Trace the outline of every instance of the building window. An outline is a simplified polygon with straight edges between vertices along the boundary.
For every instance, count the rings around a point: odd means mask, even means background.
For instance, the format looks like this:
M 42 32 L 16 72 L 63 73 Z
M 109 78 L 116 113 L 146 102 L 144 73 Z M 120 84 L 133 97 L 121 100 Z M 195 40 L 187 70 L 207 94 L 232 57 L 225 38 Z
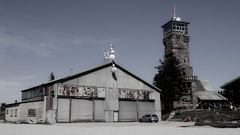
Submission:
M 8 109 L 6 109 L 6 114 L 8 114 Z
M 13 117 L 13 109 L 11 109 L 10 117 Z
M 176 24 L 174 22 L 172 25 L 173 30 L 176 30 Z
M 176 28 L 177 31 L 181 29 L 180 28 L 178 25 Z
M 28 117 L 36 117 L 36 109 L 28 109 Z
M 15 117 L 17 117 L 17 115 L 18 109 L 15 109 Z

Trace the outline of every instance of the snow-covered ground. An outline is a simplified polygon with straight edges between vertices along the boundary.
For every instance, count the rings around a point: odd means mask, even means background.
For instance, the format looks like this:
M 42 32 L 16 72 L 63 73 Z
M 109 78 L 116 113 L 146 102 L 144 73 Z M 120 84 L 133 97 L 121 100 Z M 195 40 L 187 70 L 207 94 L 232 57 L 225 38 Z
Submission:
M 141 135 L 240 135 L 240 128 L 222 128 L 224 129 L 208 127 L 208 126 L 203 127 L 199 127 L 193 126 L 193 123 L 173 122 L 161 122 L 159 123 L 71 123 L 59 124 L 49 125 L 27 124 L 20 124 L 0 123 L 0 135 L 44 135 L 42 134 L 49 135 L 105 135 L 136 135 L 134 134 Z

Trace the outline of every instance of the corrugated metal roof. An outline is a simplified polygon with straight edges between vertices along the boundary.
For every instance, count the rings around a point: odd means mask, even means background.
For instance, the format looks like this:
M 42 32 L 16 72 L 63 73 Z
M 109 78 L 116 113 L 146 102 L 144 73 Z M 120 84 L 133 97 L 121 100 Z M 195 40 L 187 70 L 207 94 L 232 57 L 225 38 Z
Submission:
M 217 91 L 212 87 L 211 87 L 208 81 L 209 80 L 200 80 L 201 83 L 206 91 Z
M 197 92 L 196 93 L 197 97 L 201 100 L 227 100 L 227 98 L 226 98 L 217 92 L 215 91 L 199 91 Z
M 212 87 L 210 85 L 208 81 L 209 80 L 200 80 L 200 82 L 202 85 L 204 89 L 204 91 L 200 91 L 196 92 L 197 97 L 201 100 L 227 100 L 227 98 L 226 98 L 220 94 Z

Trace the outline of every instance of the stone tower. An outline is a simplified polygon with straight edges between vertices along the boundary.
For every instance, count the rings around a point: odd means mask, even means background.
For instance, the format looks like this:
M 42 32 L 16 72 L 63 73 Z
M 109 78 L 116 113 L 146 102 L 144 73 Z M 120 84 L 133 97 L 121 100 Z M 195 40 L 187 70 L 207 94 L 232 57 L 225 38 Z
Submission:
M 190 63 L 189 52 L 189 42 L 190 38 L 188 32 L 188 26 L 189 22 L 185 22 L 183 21 L 178 17 L 176 17 L 175 12 L 175 7 L 174 10 L 174 16 L 172 19 L 162 26 L 163 30 L 163 44 L 165 48 L 165 52 L 164 59 L 166 59 L 171 56 L 175 56 L 179 61 L 180 65 L 185 69 L 185 79 L 188 84 L 189 82 L 190 88 L 190 92 L 189 90 L 190 96 L 190 100 L 189 102 L 194 105 L 195 105 L 197 101 L 196 102 L 195 94 L 193 94 L 197 91 L 196 88 L 197 76 L 194 76 L 193 73 L 193 69 Z

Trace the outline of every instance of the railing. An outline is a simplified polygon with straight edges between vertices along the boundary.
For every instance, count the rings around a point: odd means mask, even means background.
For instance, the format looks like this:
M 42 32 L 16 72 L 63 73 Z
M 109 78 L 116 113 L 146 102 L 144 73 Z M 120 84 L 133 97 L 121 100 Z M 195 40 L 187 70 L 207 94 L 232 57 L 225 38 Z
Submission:
M 184 79 L 187 80 L 197 80 L 198 79 L 197 76 L 185 76 Z

